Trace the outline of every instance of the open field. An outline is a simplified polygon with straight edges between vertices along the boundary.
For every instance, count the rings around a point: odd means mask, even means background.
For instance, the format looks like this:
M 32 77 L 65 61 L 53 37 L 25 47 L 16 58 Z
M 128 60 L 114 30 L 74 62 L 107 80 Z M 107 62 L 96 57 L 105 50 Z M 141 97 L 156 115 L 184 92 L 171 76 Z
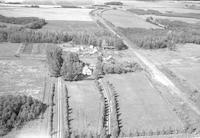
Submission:
M 104 78 L 113 84 L 116 89 L 116 90 L 119 95 L 119 101 L 122 123 L 122 132 L 126 134 L 126 135 L 130 133 L 131 132 L 139 131 L 140 132 L 144 130 L 145 132 L 154 131 L 160 130 L 161 131 L 164 129 L 169 129 L 170 126 L 173 129 L 181 129 L 183 128 L 183 124 L 172 110 L 165 101 L 159 94 L 159 93 L 152 85 L 145 76 L 145 74 L 143 73 L 132 73 L 134 74 L 118 75 L 109 75 Z
M 152 28 L 156 29 L 154 28 L 159 28 L 158 26 L 151 24 L 145 21 L 144 19 L 140 18 L 137 16 L 127 12 L 119 10 L 106 10 L 108 11 L 104 11 L 102 15 L 103 17 L 104 18 L 112 23 L 116 26 L 118 27 L 131 28 L 143 28 L 148 29 Z
M 131 8 L 146 9 L 144 10 L 149 9 L 157 10 L 163 13 L 170 11 L 172 12 L 183 13 L 199 13 L 199 10 L 194 9 L 190 9 L 186 7 L 186 4 L 190 3 L 191 5 L 191 3 L 196 5 L 200 5 L 198 3 L 198 1 L 194 1 L 190 2 L 184 1 L 176 2 L 178 1 L 125 1 L 123 2 L 127 5 L 126 8 Z
M 173 50 L 169 48 L 166 43 L 174 42 L 173 33 L 181 36 L 182 40 L 192 39 L 190 43 L 200 43 L 199 34 L 199 26 L 195 24 L 199 20 L 180 17 L 166 17 L 172 20 L 184 21 L 193 24 L 186 24 L 179 22 L 171 22 L 167 20 L 162 20 L 167 27 L 159 27 L 152 23 L 146 21 L 146 15 L 136 15 L 125 10 L 132 8 L 151 9 L 158 10 L 163 13 L 169 13 L 173 12 L 194 14 L 199 13 L 199 10 L 190 9 L 186 6 L 187 2 L 154 2 L 132 1 L 125 1 L 123 6 L 116 10 L 112 9 L 108 10 L 100 9 L 94 14 L 92 19 L 89 14 L 92 9 L 74 8 L 40 8 L 8 7 L 4 6 L 0 7 L 0 14 L 7 16 L 24 17 L 36 17 L 43 18 L 49 23 L 40 29 L 36 30 L 27 29 L 11 30 L 4 31 L 2 27 L 0 48 L 0 95 L 9 94 L 17 95 L 22 94 L 32 96 L 42 101 L 48 105 L 47 111 L 36 119 L 25 124 L 22 128 L 17 130 L 13 129 L 8 135 L 2 138 L 13 138 L 38 137 L 47 138 L 51 134 L 53 138 L 74 137 L 76 134 L 82 137 L 102 135 L 99 137 L 141 136 L 153 138 L 162 138 L 166 137 L 177 138 L 187 137 L 187 134 L 200 134 L 199 124 L 200 106 L 200 77 L 199 73 L 200 67 L 200 49 L 199 45 L 189 44 L 184 45 L 177 42 Z M 139 71 L 135 70 L 133 74 L 122 71 L 123 65 L 135 67 L 132 63 L 137 63 Z M 156 50 L 146 50 L 135 46 L 140 39 L 143 39 L 142 43 L 145 48 L 164 48 Z M 127 49 L 117 49 L 118 44 L 121 46 L 127 44 Z M 110 73 L 120 73 L 107 75 L 103 73 L 99 74 L 105 70 Z M 20 55 L 14 56 L 21 46 Z M 4 35 L 7 42 L 16 42 L 14 43 L 4 43 Z M 100 21 L 98 25 L 91 19 Z M 184 35 L 184 31 L 188 31 L 188 35 Z M 46 57 L 46 49 L 50 49 Z M 108 21 L 101 21 L 101 17 Z M 181 34 L 177 33 L 180 28 Z M 171 33 L 170 30 L 177 30 Z M 57 75 L 52 75 L 51 71 Z M 158 47 L 154 46 L 158 43 Z M 107 62 L 109 66 L 105 66 Z M 109 30 L 115 33 L 110 33 Z M 70 80 L 77 80 L 73 82 Z
M 0 53 L 0 57 L 15 57 L 13 56 L 17 53 L 16 52 L 18 49 L 20 45 L 21 44 L 13 43 L 0 43 L 0 50 L 1 48 Z
M 91 31 L 95 31 L 99 29 L 100 30 L 96 24 L 95 22 L 89 21 L 73 21 L 57 20 L 48 20 L 47 22 L 49 23 L 45 25 L 42 29 L 46 30 L 55 31 L 71 31 L 69 32 L 76 31 L 85 31 L 89 30 Z
M 101 123 L 101 118 L 102 114 L 101 107 L 100 94 L 99 94 L 94 82 L 95 81 L 82 81 L 78 82 L 67 82 L 66 84 L 68 89 L 69 95 L 69 104 L 72 109 L 72 114 L 71 116 L 73 120 L 71 121 L 71 125 L 72 131 L 79 134 L 84 133 L 89 133 L 87 132 L 94 134 L 98 133 L 102 122 Z
M 164 16 L 150 15 L 137 15 L 140 17 L 144 19 L 144 20 L 149 17 L 152 17 L 158 19 L 169 19 L 171 21 L 180 21 L 188 23 L 194 23 L 192 24 L 199 23 L 200 23 L 200 19 L 191 18 L 177 17 L 172 17 Z
M 34 61 L 34 60 L 30 62 L 30 60 L 0 60 L 0 74 L 1 78 L 0 83 L 0 94 L 23 94 L 30 95 L 41 100 L 42 100 L 43 96 L 44 84 L 46 72 L 45 64 L 39 61 Z
M 199 92 L 200 88 L 199 81 L 199 77 L 200 77 L 198 72 L 200 69 L 200 56 L 199 54 L 200 50 L 199 45 L 191 44 L 179 44 L 177 47 L 176 51 L 170 51 L 166 49 L 154 50 L 155 51 L 145 50 L 146 51 L 138 50 L 141 52 L 147 57 L 158 67 L 165 73 L 173 80 L 174 80 L 174 83 L 178 85 L 183 92 L 189 97 L 199 106 L 200 106 L 199 101 L 198 103 L 200 96 L 199 98 L 200 93 Z
M 92 9 L 88 9 L 66 8 L 34 8 L 16 7 L 1 7 L 0 9 L 0 13 L 5 16 L 23 17 L 37 17 L 42 18 L 46 20 L 63 20 L 68 21 L 66 20 L 79 21 L 92 21 L 92 20 L 89 15 L 89 13 L 91 10 Z

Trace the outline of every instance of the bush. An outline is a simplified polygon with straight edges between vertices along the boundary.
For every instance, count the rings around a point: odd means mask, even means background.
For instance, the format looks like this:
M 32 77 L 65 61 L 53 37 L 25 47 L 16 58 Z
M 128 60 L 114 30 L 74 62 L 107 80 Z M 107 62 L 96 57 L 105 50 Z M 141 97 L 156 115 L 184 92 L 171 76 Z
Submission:
M 34 29 L 39 29 L 43 27 L 46 23 L 44 19 L 41 19 L 41 20 L 30 23 L 24 26 L 27 28 Z
M 52 45 L 50 45 L 47 49 L 46 56 L 47 54 L 47 61 L 49 68 L 49 69 L 51 76 L 57 77 L 60 76 L 60 72 L 63 62 L 62 53 L 62 49 L 59 47 Z
M 24 123 L 37 118 L 41 113 L 45 111 L 46 107 L 43 103 L 38 100 L 31 98 L 33 97 L 23 96 L 16 96 L 8 95 L 6 96 L 1 96 L 0 99 L 0 123 L 1 133 L 0 135 L 6 134 L 8 132 L 13 128 L 16 127 L 18 127 L 24 124 Z
M 81 79 L 82 75 L 82 71 L 84 64 L 82 61 L 80 61 L 77 53 L 69 52 L 65 52 L 64 51 L 63 56 L 64 61 L 61 69 L 61 74 L 64 79 L 64 80 L 71 81 L 75 81 Z
M 102 57 L 100 56 L 97 61 L 96 68 L 94 72 L 94 76 L 95 75 L 97 79 L 99 75 L 110 74 L 118 74 L 130 72 L 133 72 L 142 70 L 142 69 L 138 63 L 134 62 L 124 62 L 122 63 L 114 61 L 103 61 Z

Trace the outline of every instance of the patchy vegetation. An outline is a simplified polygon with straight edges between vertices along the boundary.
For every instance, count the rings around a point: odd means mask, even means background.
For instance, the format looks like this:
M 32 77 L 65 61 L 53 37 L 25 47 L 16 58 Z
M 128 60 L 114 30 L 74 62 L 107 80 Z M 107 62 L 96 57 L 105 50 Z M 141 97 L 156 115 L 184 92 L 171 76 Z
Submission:
M 37 118 L 41 113 L 45 111 L 46 107 L 43 103 L 31 97 L 25 96 L 16 96 L 9 95 L 5 96 L 1 96 L 0 99 L 0 134 L 1 136 L 7 134 L 12 128 L 21 126 L 25 123 L 29 121 Z

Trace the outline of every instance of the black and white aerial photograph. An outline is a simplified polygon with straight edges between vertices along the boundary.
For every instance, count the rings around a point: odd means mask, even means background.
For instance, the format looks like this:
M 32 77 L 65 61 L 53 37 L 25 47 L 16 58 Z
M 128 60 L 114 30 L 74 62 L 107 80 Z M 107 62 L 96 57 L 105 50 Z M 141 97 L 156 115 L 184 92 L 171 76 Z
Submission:
M 0 138 L 200 138 L 200 0 L 0 0 Z

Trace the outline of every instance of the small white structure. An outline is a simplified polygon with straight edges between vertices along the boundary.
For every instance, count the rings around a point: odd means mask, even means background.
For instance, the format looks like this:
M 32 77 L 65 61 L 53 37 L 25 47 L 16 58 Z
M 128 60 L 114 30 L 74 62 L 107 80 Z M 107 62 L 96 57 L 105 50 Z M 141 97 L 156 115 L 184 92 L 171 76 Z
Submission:
M 92 76 L 92 69 L 91 71 L 88 65 L 86 65 L 83 67 L 82 74 L 90 76 L 91 74 Z

